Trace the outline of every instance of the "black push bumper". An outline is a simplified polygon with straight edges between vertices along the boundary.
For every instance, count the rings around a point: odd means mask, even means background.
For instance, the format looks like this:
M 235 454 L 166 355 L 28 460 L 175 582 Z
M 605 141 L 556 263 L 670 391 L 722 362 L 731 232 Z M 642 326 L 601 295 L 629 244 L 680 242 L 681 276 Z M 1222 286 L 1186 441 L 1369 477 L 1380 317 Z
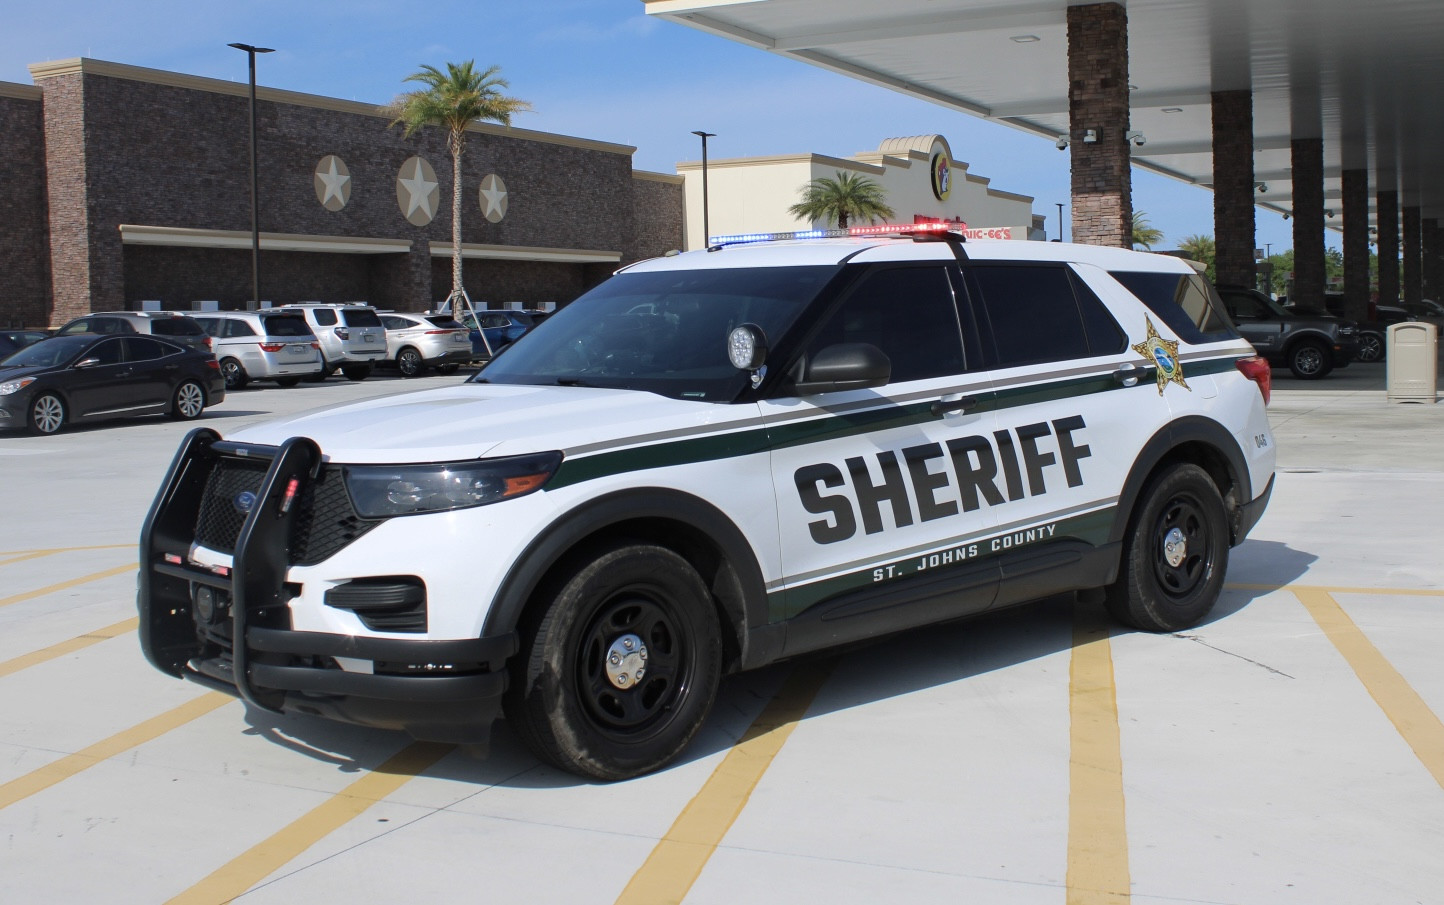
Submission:
M 457 742 L 483 742 L 499 712 L 507 677 L 505 663 L 519 648 L 516 633 L 473 639 L 431 641 L 295 631 L 290 628 L 289 600 L 301 590 L 285 581 L 299 521 L 308 516 L 308 486 L 321 479 L 323 463 L 319 449 L 307 438 L 292 438 L 277 448 L 225 442 L 213 430 L 201 428 L 187 435 L 142 528 L 138 590 L 141 644 L 149 661 L 162 671 L 237 696 L 255 706 L 274 711 L 311 714 L 363 725 L 404 730 L 421 739 Z M 231 569 L 208 569 L 189 560 L 208 488 L 215 492 L 212 474 L 225 458 L 265 470 L 233 545 Z M 370 672 L 342 668 L 339 660 L 369 661 Z

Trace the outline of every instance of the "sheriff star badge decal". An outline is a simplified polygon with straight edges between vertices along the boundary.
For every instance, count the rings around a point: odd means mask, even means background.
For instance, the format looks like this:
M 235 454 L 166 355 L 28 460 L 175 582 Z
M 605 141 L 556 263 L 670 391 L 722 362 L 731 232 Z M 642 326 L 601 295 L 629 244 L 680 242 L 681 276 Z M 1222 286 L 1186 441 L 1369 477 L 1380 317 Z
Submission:
M 1178 341 L 1165 339 L 1160 336 L 1149 318 L 1145 317 L 1147 329 L 1147 337 L 1141 342 L 1131 348 L 1143 357 L 1152 361 L 1155 365 L 1158 393 L 1162 395 L 1166 384 L 1173 382 L 1191 392 L 1191 388 L 1185 383 L 1181 364 L 1178 358 Z

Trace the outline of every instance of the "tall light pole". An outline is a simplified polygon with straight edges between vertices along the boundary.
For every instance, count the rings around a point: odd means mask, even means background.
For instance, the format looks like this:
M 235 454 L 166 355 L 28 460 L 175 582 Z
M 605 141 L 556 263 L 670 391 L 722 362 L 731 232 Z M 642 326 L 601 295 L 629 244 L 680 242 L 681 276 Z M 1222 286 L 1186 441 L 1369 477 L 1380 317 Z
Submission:
M 702 175 L 703 217 L 703 248 L 708 247 L 710 240 L 708 209 L 708 179 L 707 156 L 707 138 L 715 137 L 715 133 L 709 133 L 695 129 L 692 134 L 699 136 L 702 142 Z
M 1058 209 L 1058 226 L 1059 232 L 1058 241 L 1063 241 L 1063 211 L 1064 203 L 1058 202 L 1056 205 Z
M 242 43 L 232 43 L 228 46 L 247 52 L 249 68 L 249 109 L 250 131 L 249 151 L 250 161 L 250 192 L 252 248 L 252 272 L 253 300 L 258 308 L 260 303 L 259 276 L 259 240 L 257 186 L 258 176 L 256 109 L 256 54 L 273 52 L 273 49 L 254 46 Z

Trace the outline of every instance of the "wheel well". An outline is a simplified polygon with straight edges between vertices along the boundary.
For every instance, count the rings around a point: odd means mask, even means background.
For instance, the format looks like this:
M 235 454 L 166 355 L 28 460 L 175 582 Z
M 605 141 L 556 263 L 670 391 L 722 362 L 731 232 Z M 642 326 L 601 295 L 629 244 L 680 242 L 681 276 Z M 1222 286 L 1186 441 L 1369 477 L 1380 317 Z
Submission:
M 641 517 L 606 524 L 575 540 L 545 568 L 527 597 L 517 620 L 517 626 L 527 632 L 539 622 L 548 603 L 572 574 L 604 548 L 623 542 L 647 543 L 668 549 L 683 557 L 697 572 L 708 589 L 722 630 L 724 672 L 736 671 L 742 661 L 747 619 L 746 594 L 741 576 L 721 547 L 709 533 L 687 522 L 665 517 Z
M 1219 490 L 1229 517 L 1230 542 L 1236 544 L 1243 533 L 1243 506 L 1253 499 L 1253 489 L 1246 459 L 1234 436 L 1219 423 L 1207 418 L 1191 416 L 1169 425 L 1153 436 L 1140 453 L 1119 497 L 1119 505 L 1128 516 L 1117 520 L 1110 540 L 1117 542 L 1131 526 L 1138 501 L 1145 486 L 1165 467 L 1180 462 L 1196 464 L 1207 472 Z
M 1140 486 L 1146 486 L 1156 475 L 1169 466 L 1184 463 L 1196 465 L 1205 471 L 1218 489 L 1229 518 L 1230 544 L 1236 543 L 1239 530 L 1242 504 L 1249 501 L 1241 498 L 1239 481 L 1229 460 L 1217 447 L 1205 441 L 1198 440 L 1182 443 L 1169 450 L 1148 472 Z M 1136 508 L 1135 504 L 1127 519 L 1130 525 Z

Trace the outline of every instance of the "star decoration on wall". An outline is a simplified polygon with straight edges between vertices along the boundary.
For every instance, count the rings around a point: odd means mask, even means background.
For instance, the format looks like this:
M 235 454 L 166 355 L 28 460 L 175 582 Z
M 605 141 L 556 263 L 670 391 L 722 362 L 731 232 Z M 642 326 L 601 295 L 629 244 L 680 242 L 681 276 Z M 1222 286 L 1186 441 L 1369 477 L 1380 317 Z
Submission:
M 482 181 L 479 193 L 479 201 L 484 216 L 489 222 L 496 223 L 502 220 L 506 215 L 508 203 L 508 192 L 503 180 L 497 174 L 488 174 Z
M 439 182 L 431 165 L 421 157 L 417 156 L 407 160 L 400 169 L 397 180 L 397 196 L 399 208 L 406 219 L 415 226 L 427 226 L 434 217 L 439 196 Z
M 313 182 L 318 200 L 326 210 L 334 212 L 343 209 L 349 201 L 351 190 L 351 177 L 345 163 L 337 155 L 328 155 L 320 160 L 314 172 Z
M 1157 389 L 1161 396 L 1167 383 L 1173 382 L 1191 392 L 1191 388 L 1185 383 L 1181 363 L 1178 358 L 1178 341 L 1163 339 L 1158 333 L 1150 318 L 1145 316 L 1147 335 L 1143 341 L 1132 346 L 1133 350 L 1143 357 L 1152 361 L 1156 367 Z

